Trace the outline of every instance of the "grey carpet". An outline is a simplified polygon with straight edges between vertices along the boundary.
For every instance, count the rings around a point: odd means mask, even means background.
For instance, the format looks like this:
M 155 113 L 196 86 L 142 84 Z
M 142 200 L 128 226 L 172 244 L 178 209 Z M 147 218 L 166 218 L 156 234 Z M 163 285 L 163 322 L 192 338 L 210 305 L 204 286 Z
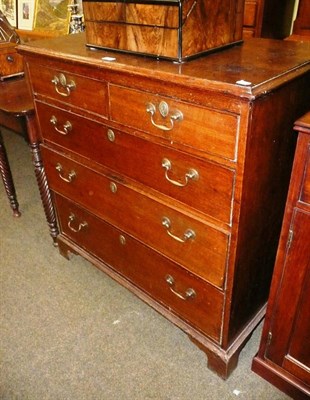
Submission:
M 14 177 L 22 214 L 21 218 L 13 218 L 1 181 L 0 186 L 0 253 L 1 259 L 0 294 L 1 318 L 0 322 L 1 358 L 0 400 L 148 400 L 211 400 L 215 399 L 256 400 L 283 400 L 289 398 L 250 370 L 252 359 L 258 349 L 261 325 L 255 332 L 241 354 L 238 367 L 227 381 L 223 381 L 207 369 L 206 355 L 196 347 L 185 334 L 140 300 L 80 257 L 75 256 L 69 261 L 60 256 L 49 235 L 33 171 L 29 149 L 23 139 L 15 134 L 4 132 L 4 137 Z

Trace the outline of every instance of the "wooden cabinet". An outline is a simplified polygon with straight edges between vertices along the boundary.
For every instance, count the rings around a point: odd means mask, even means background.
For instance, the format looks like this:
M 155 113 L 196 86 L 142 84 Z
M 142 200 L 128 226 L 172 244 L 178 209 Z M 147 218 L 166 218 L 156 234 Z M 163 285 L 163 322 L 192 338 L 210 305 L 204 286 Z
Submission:
M 264 4 L 265 0 L 245 0 L 244 11 L 243 31 L 243 35 L 244 39 L 255 37 L 261 37 L 262 22 L 263 18 Z
M 298 10 L 295 21 L 294 22 L 293 29 L 293 33 L 290 39 L 301 40 L 310 40 L 310 1 L 308 0 L 299 0 Z
M 57 240 L 60 252 L 67 256 L 69 252 L 80 254 L 129 289 L 186 332 L 207 353 L 209 366 L 225 379 L 236 366 L 239 353 L 252 331 L 263 317 L 271 278 L 295 146 L 295 138 L 291 129 L 296 118 L 303 114 L 309 101 L 310 65 L 307 46 L 290 42 L 254 41 L 181 64 L 113 52 L 91 50 L 85 46 L 85 35 L 81 34 L 23 45 L 18 48 L 23 55 L 34 98 L 39 128 L 36 141 L 42 141 L 40 148 L 48 184 L 42 188 L 51 192 L 60 230 Z
M 281 234 L 267 312 L 259 351 L 253 362 L 253 370 L 266 379 L 296 399 L 308 399 L 310 395 L 310 342 L 309 338 L 310 326 L 310 221 L 310 112 L 296 122 L 295 129 L 299 132 L 296 152 L 288 197 Z
M 243 28 L 243 38 L 246 39 L 254 37 L 260 37 L 282 39 L 290 35 L 291 24 L 292 22 L 295 3 L 295 0 L 245 0 Z M 301 6 L 302 10 L 303 20 L 307 19 L 306 6 Z M 309 1 L 305 0 L 305 3 Z

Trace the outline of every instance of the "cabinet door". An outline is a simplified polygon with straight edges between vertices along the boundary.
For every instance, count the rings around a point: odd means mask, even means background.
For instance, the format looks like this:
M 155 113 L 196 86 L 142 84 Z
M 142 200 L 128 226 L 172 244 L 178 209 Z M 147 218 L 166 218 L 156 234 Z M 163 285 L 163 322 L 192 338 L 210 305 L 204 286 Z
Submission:
M 301 210 L 295 209 L 293 215 L 292 222 L 289 230 L 288 239 L 283 250 L 286 254 L 283 258 L 283 271 L 272 315 L 271 326 L 269 334 L 269 343 L 266 348 L 265 357 L 299 378 L 305 383 L 310 385 L 310 342 L 309 338 L 310 330 L 310 220 L 310 213 Z M 276 268 L 281 266 L 277 265 Z

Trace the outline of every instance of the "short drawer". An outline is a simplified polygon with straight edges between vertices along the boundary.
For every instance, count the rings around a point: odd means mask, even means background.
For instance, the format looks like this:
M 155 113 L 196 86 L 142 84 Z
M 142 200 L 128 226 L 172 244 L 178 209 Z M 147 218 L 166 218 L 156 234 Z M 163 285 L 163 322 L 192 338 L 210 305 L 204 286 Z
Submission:
M 112 85 L 110 87 L 110 107 L 111 119 L 122 124 L 162 137 L 172 142 L 178 143 L 188 147 L 193 148 L 231 160 L 236 160 L 237 156 L 237 142 L 239 126 L 239 116 L 235 114 L 212 110 L 186 103 L 148 93 Z
M 61 146 L 66 149 L 106 166 L 121 174 L 130 177 L 212 217 L 227 224 L 231 224 L 233 192 L 235 177 L 235 172 L 216 164 L 161 145 L 155 144 L 149 141 L 123 132 L 119 130 L 111 129 L 107 126 L 40 102 L 36 102 L 37 113 L 42 135 L 45 140 Z
M 192 272 L 221 288 L 224 283 L 229 242 L 229 235 L 208 225 L 202 221 L 195 219 L 173 207 L 173 203 L 165 204 L 123 183 L 117 181 L 113 176 L 109 177 L 98 173 L 76 162 L 48 149 L 43 147 L 42 152 L 49 185 L 51 189 L 73 200 L 101 218 L 123 230 L 179 263 Z
M 257 1 L 245 1 L 244 16 L 244 21 L 243 25 L 247 27 L 254 27 L 256 26 L 257 10 Z
M 108 114 L 108 95 L 107 84 L 106 82 L 97 80 L 74 74 L 70 72 L 47 68 L 47 67 L 31 63 L 29 66 L 29 72 L 34 94 L 38 94 L 42 96 L 50 98 L 84 110 L 98 114 L 106 118 Z
M 79 246 L 94 255 L 144 291 L 175 314 L 198 329 L 217 342 L 221 340 L 222 315 L 224 298 L 221 292 L 181 268 L 177 265 L 121 231 L 104 222 L 60 196 L 55 195 L 56 206 L 62 234 L 69 238 Z

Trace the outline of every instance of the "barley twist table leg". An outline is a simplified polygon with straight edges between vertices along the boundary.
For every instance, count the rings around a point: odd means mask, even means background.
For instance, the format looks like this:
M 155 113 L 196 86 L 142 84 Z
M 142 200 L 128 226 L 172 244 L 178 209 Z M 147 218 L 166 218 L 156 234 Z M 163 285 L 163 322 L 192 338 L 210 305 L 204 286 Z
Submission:
M 14 217 L 19 217 L 21 214 L 19 210 L 19 205 L 17 199 L 15 188 L 11 171 L 6 151 L 1 131 L 0 129 L 0 171 L 4 185 L 13 213 Z
M 39 143 L 30 143 L 31 153 L 32 151 L 33 163 L 36 177 L 43 206 L 46 218 L 49 228 L 51 237 L 52 237 L 55 246 L 57 246 L 57 237 L 59 233 L 54 208 L 52 203 L 51 196 L 47 181 L 46 176 L 41 157 Z

